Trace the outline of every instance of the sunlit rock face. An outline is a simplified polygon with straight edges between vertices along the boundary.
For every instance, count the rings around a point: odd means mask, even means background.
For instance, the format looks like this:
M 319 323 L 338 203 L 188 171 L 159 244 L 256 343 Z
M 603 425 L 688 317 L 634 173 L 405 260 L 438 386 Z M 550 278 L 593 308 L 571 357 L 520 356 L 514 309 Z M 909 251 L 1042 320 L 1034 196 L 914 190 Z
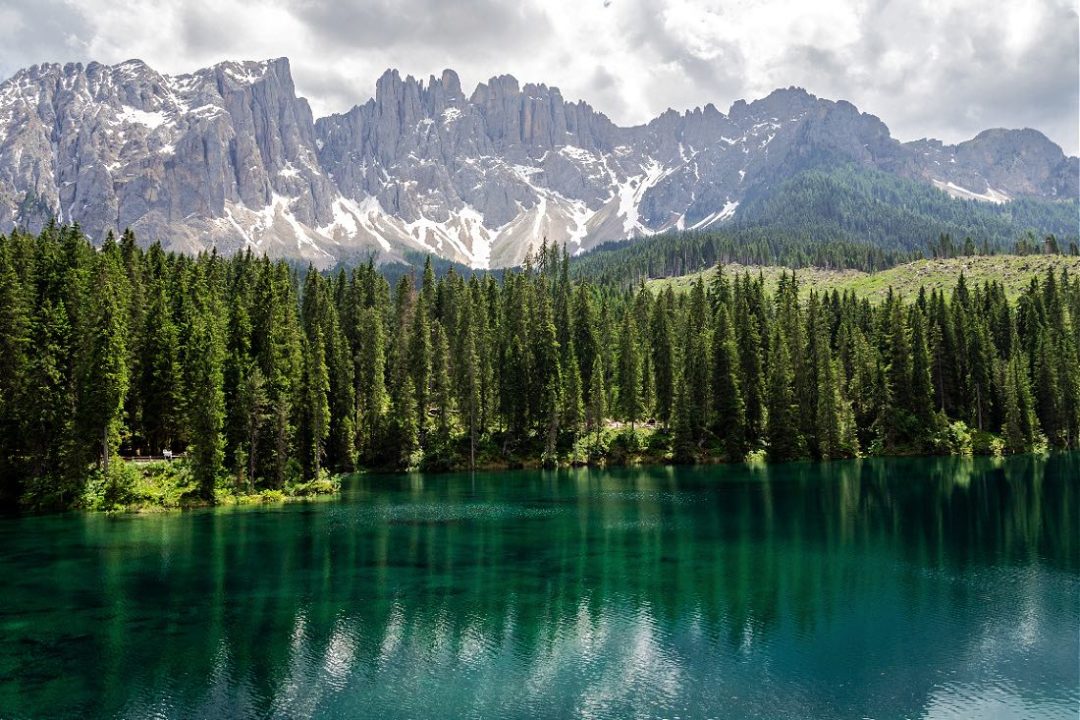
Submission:
M 375 97 L 345 113 L 315 120 L 306 101 L 296 95 L 287 58 L 260 62 L 230 62 L 184 75 L 164 76 L 136 59 L 117 65 L 40 65 L 21 71 L 0 86 L 0 229 L 18 225 L 35 230 L 52 218 L 77 223 L 97 241 L 109 230 L 133 229 L 143 244 L 155 241 L 184 252 L 250 250 L 325 266 L 356 258 L 399 259 L 409 251 L 429 252 L 475 267 L 513 266 L 545 239 L 578 253 L 602 243 L 668 231 L 712 228 L 737 219 L 744 198 L 765 193 L 800 170 L 848 162 L 929 183 L 956 197 L 999 203 L 1018 197 L 1076 198 L 1078 162 L 1035 130 L 990 130 L 954 147 L 927 139 L 905 144 L 893 139 L 884 123 L 846 102 L 822 100 L 799 89 L 778 90 L 754 103 L 736 102 L 725 114 L 710 104 L 681 114 L 670 109 L 644 126 L 620 128 L 584 101 L 568 102 L 556 88 L 498 75 L 466 94 L 453 70 L 421 81 L 389 70 L 377 81 Z

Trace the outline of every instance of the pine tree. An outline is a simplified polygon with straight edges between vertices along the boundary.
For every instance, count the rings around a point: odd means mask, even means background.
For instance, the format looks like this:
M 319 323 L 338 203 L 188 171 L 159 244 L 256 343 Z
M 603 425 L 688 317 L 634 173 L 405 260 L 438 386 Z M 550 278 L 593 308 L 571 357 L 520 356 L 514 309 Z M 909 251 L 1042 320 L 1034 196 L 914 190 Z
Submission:
M 689 425 L 689 431 L 695 446 L 700 448 L 704 442 L 711 412 L 711 342 L 706 298 L 703 281 L 699 278 L 692 288 L 684 327 L 682 380 L 686 401 L 683 418 Z
M 1004 422 L 1002 433 L 1006 448 L 1011 452 L 1018 453 L 1029 452 L 1037 445 L 1038 427 L 1034 409 L 1034 402 L 1028 378 L 1028 372 L 1022 356 L 1015 351 L 1003 368 L 1004 380 Z
M 922 312 L 917 308 L 913 308 L 909 314 L 911 331 L 911 348 L 912 358 L 911 365 L 910 410 L 916 419 L 922 435 L 927 435 L 934 429 L 933 390 L 931 379 L 931 362 L 925 327 L 925 320 Z
M 183 377 L 179 363 L 179 336 L 169 303 L 164 282 L 159 280 L 154 283 L 150 290 L 150 305 L 145 315 L 145 328 L 143 332 L 143 351 L 140 366 L 142 375 L 138 388 L 142 398 L 142 423 L 150 451 L 155 454 L 171 446 L 177 435 L 183 404 Z
M 574 343 L 578 358 L 581 376 L 588 380 L 583 386 L 582 397 L 584 404 L 589 405 L 592 399 L 592 389 L 591 378 L 595 359 L 600 353 L 596 313 L 590 287 L 584 282 L 577 286 L 574 295 L 573 325 Z
M 948 302 L 942 291 L 920 292 L 912 304 L 892 294 L 881 304 L 835 292 L 801 301 L 795 276 L 783 275 L 775 294 L 766 293 L 764 276 L 727 278 L 719 269 L 709 288 L 699 279 L 685 294 L 627 291 L 626 278 L 594 286 L 571 279 L 569 255 L 546 242 L 521 270 L 463 278 L 451 269 L 440 281 L 427 261 L 419 291 L 405 274 L 395 292 L 373 263 L 330 276 L 311 270 L 301 279 L 287 264 L 240 254 L 229 258 L 167 254 L 158 244 L 143 252 L 131 234 L 107 239 L 99 253 L 76 228 L 51 225 L 36 236 L 18 232 L 0 238 L 0 503 L 36 508 L 67 507 L 78 497 L 92 464 L 107 470 L 116 454 L 185 450 L 201 496 L 210 501 L 227 468 L 239 488 L 280 487 L 302 468 L 305 478 L 365 466 L 412 466 L 422 456 L 428 463 L 468 436 L 470 467 L 484 438 L 501 438 L 505 453 L 529 452 L 543 444 L 545 460 L 584 429 L 598 452 L 609 411 L 632 425 L 650 416 L 672 430 L 672 455 L 679 461 L 738 457 L 765 446 L 776 460 L 812 456 L 828 458 L 928 448 L 946 418 L 1001 433 L 1009 452 L 1080 443 L 1080 283 L 1064 271 L 1034 279 L 1014 304 L 996 281 L 974 286 L 961 276 Z M 752 253 L 776 252 L 763 237 Z M 712 244 L 706 252 L 735 252 Z
M 237 455 L 237 463 L 243 466 L 248 490 L 252 489 L 256 481 L 256 455 L 259 435 L 269 418 L 267 410 L 269 404 L 264 377 L 259 367 L 252 363 L 243 374 L 237 398 L 236 412 L 242 422 L 241 429 L 243 433 L 241 451 Z
M 330 419 L 326 449 L 327 465 L 337 471 L 351 471 L 355 466 L 357 450 L 356 431 L 354 366 L 348 341 L 340 325 L 338 311 L 330 305 L 323 322 L 325 330 L 325 356 L 328 370 Z
M 907 324 L 904 317 L 902 302 L 890 293 L 883 311 L 883 323 L 885 371 L 887 398 L 884 403 L 883 428 L 886 443 L 891 447 L 901 446 L 911 441 L 914 422 L 911 410 L 915 403 L 912 398 L 912 353 Z
M 11 255 L 10 244 L 0 235 L 0 506 L 16 504 L 22 492 L 20 458 L 26 450 L 26 434 L 34 417 L 24 414 L 28 409 L 24 405 L 28 399 L 25 387 L 31 361 L 31 342 L 32 338 L 31 307 L 28 290 L 17 274 Z
M 1036 343 L 1035 393 L 1038 418 L 1050 444 L 1056 447 L 1064 447 L 1067 443 L 1067 409 L 1064 403 L 1065 395 L 1062 390 L 1059 365 L 1056 361 L 1056 349 L 1047 328 L 1043 327 L 1038 331 Z
M 78 401 L 82 446 L 87 449 L 96 448 L 90 455 L 96 455 L 100 466 L 107 474 L 110 464 L 110 458 L 119 444 L 123 423 L 122 412 L 129 382 L 126 339 L 127 333 L 126 303 L 116 258 L 104 251 L 95 261 L 94 286 L 85 326 L 81 329 L 84 342 L 80 363 L 80 389 Z
M 416 308 L 410 333 L 409 358 L 409 367 L 415 390 L 418 414 L 417 421 L 421 439 L 425 436 L 429 428 L 429 409 L 432 377 L 431 366 L 432 361 L 431 330 L 429 315 L 430 310 L 421 294 L 421 299 Z
M 805 452 L 805 444 L 799 428 L 799 414 L 794 387 L 794 375 L 789 354 L 787 341 L 783 336 L 779 325 L 773 333 L 769 363 L 767 405 L 769 456 L 777 460 L 787 460 L 802 457 Z
M 302 394 L 300 403 L 301 429 L 305 479 L 309 480 L 319 478 L 326 449 L 326 442 L 329 436 L 331 419 L 329 397 L 330 388 L 329 373 L 326 362 L 325 347 L 321 328 L 315 323 L 308 331 L 303 343 L 303 377 L 301 390 Z
M 676 382 L 676 392 L 673 407 L 673 414 L 672 427 L 673 431 L 672 446 L 673 459 L 680 463 L 694 463 L 698 460 L 699 441 L 696 428 L 691 416 L 692 406 L 688 393 L 688 384 L 680 377 Z
M 672 326 L 671 307 L 674 303 L 670 286 L 661 297 L 654 303 L 651 322 L 651 340 L 652 366 L 654 377 L 654 387 L 656 398 L 656 416 L 658 421 L 665 426 L 670 425 L 672 414 L 672 404 L 674 399 L 676 362 L 674 353 L 675 345 Z
M 432 349 L 432 380 L 433 400 L 437 417 L 436 430 L 440 442 L 445 442 L 449 439 L 451 428 L 450 424 L 452 408 L 452 391 L 450 377 L 450 351 L 448 338 L 445 330 L 440 322 L 436 321 L 434 327 Z
M 816 435 L 818 447 L 818 454 L 821 460 L 845 456 L 842 400 L 836 378 L 837 371 L 834 363 L 824 350 L 819 347 L 818 371 L 818 383 L 816 417 Z
M 374 456 L 379 432 L 383 425 L 387 395 L 385 383 L 386 354 L 384 325 L 379 310 L 373 306 L 361 311 L 359 335 L 364 339 L 354 348 L 356 393 L 356 408 L 354 426 L 360 436 L 358 443 L 363 458 L 370 462 Z
M 747 450 L 745 432 L 745 408 L 739 381 L 740 366 L 734 331 L 734 325 L 728 305 L 722 302 L 717 310 L 715 328 L 713 336 L 713 376 L 712 387 L 713 393 L 714 433 L 723 442 L 728 459 L 733 460 L 743 457 Z
M 411 376 L 406 375 L 400 390 L 395 393 L 392 414 L 394 427 L 393 438 L 394 461 L 397 466 L 402 468 L 409 467 L 412 463 L 413 455 L 419 447 L 419 424 L 417 416 L 416 393 Z
M 995 353 L 991 342 L 988 328 L 984 319 L 976 316 L 968 333 L 972 342 L 968 344 L 970 367 L 969 381 L 972 393 L 973 422 L 980 430 L 987 429 L 993 412 L 993 372 Z
M 630 423 L 632 431 L 642 412 L 641 385 L 641 361 L 636 320 L 633 312 L 628 309 L 624 314 L 620 337 L 618 374 L 619 396 L 619 409 L 622 419 Z
M 590 429 L 595 433 L 594 450 L 599 444 L 601 431 L 605 422 L 606 408 L 606 391 L 604 379 L 603 365 L 598 354 L 593 357 L 593 364 L 591 368 L 589 385 L 592 390 L 587 407 L 587 423 Z
M 745 417 L 745 433 L 748 447 L 760 447 L 765 439 L 765 372 L 763 358 L 763 342 L 758 315 L 751 310 L 750 297 L 752 292 L 748 276 L 744 276 L 744 281 L 737 284 L 737 292 L 734 306 L 735 310 L 734 319 L 740 366 L 739 386 L 744 399 Z
M 537 419 L 540 428 L 546 432 L 545 457 L 553 459 L 558 433 L 562 403 L 561 394 L 563 382 L 559 358 L 560 352 L 554 320 L 552 305 L 548 293 L 541 288 L 536 303 L 536 326 L 532 334 L 533 340 L 533 348 L 531 365 L 532 371 L 531 380 L 536 389 L 534 393 L 536 400 L 534 408 L 538 413 Z
M 462 318 L 462 329 L 461 334 L 463 338 L 462 361 L 459 365 L 461 375 L 458 385 L 460 394 L 459 405 L 468 434 L 470 447 L 469 464 L 470 469 L 475 468 L 476 462 L 476 450 L 483 414 L 483 367 L 481 362 L 479 337 L 483 331 L 482 318 L 477 317 L 476 298 L 474 295 L 466 304 Z
M 566 350 L 564 354 L 565 361 L 562 365 L 564 382 L 562 394 L 563 404 L 561 426 L 572 438 L 576 438 L 584 421 L 585 413 L 582 397 L 582 381 L 572 337 L 568 337 Z
M 192 471 L 198 488 L 199 497 L 207 501 L 213 501 L 215 484 L 222 469 L 224 441 L 223 432 L 225 416 L 223 383 L 224 339 L 220 321 L 221 307 L 204 276 L 194 287 L 194 308 L 189 343 L 190 380 L 187 388 L 188 396 L 187 411 L 192 443 L 190 450 Z

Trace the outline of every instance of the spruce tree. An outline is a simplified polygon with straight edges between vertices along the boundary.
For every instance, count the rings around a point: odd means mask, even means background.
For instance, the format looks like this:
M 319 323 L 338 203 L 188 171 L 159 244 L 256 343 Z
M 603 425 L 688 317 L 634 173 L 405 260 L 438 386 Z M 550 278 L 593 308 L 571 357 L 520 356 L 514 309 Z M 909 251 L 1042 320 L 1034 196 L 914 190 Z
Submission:
M 189 349 L 190 378 L 187 390 L 187 412 L 192 444 L 190 448 L 191 464 L 199 495 L 204 501 L 213 501 L 215 484 L 221 471 L 224 454 L 224 441 L 223 432 L 225 416 L 223 382 L 224 340 L 221 322 L 221 307 L 206 278 L 202 276 L 194 288 L 192 325 L 190 330 Z
M 778 325 L 774 331 L 769 362 L 767 404 L 769 456 L 777 460 L 789 460 L 805 456 L 805 444 L 799 428 L 799 412 L 794 387 L 794 374 L 788 350 L 788 343 Z
M 652 368 L 654 376 L 653 384 L 656 397 L 656 418 L 664 427 L 671 423 L 673 401 L 675 392 L 675 374 L 676 368 L 674 335 L 672 326 L 671 305 L 674 303 L 670 286 L 661 297 L 654 303 L 651 321 L 651 340 Z
M 330 432 L 330 409 L 329 396 L 330 388 L 329 373 L 326 362 L 325 347 L 321 328 L 315 323 L 308 331 L 303 341 L 303 377 L 301 389 L 302 395 L 300 402 L 301 426 L 301 443 L 303 448 L 304 474 L 306 480 L 319 478 L 326 449 L 326 442 Z
M 722 301 L 717 310 L 713 341 L 713 379 L 712 383 L 714 432 L 723 444 L 729 461 L 740 458 L 746 454 L 745 419 L 745 408 L 739 381 L 740 366 L 734 331 L 734 323 L 727 303 Z
M 145 322 L 139 391 L 142 397 L 142 422 L 148 446 L 152 454 L 160 453 L 163 449 L 170 449 L 176 437 L 183 405 L 183 376 L 179 363 L 179 332 L 173 319 L 164 281 L 157 280 L 150 289 L 150 304 L 145 316 Z
M 914 427 L 912 390 L 912 353 L 909 332 L 901 299 L 892 295 L 891 290 L 882 313 L 884 344 L 885 378 L 887 393 L 882 420 L 885 440 L 891 448 L 903 446 L 911 441 Z
M 434 327 L 432 349 L 432 397 L 437 419 L 436 424 L 436 432 L 440 442 L 445 442 L 449 439 L 451 427 L 452 393 L 450 374 L 450 351 L 448 338 L 445 330 L 441 322 L 435 320 Z
M 562 366 L 564 383 L 562 394 L 563 404 L 561 426 L 564 431 L 569 433 L 572 438 L 576 438 L 584 421 L 585 411 L 582 399 L 582 381 L 572 336 L 568 336 L 567 341 L 568 345 L 563 355 L 566 361 Z
M 84 326 L 80 329 L 84 344 L 80 361 L 80 389 L 78 401 L 82 444 L 105 472 L 109 471 L 110 459 L 118 446 L 123 425 L 122 410 L 129 384 L 128 359 L 126 342 L 127 332 L 126 304 L 120 275 L 121 271 L 114 255 L 104 250 L 96 259 L 91 297 Z
M 628 309 L 624 314 L 620 336 L 619 349 L 618 381 L 619 389 L 619 410 L 621 418 L 630 423 L 632 431 L 642 412 L 641 383 L 641 361 L 635 314 Z
M 916 419 L 921 435 L 927 435 L 934 429 L 933 388 L 931 377 L 931 361 L 925 326 L 924 314 L 917 308 L 913 308 L 910 313 L 911 341 L 912 360 L 911 365 L 910 410 Z
M 691 417 L 693 410 L 688 394 L 688 384 L 680 377 L 676 382 L 676 393 L 673 405 L 672 436 L 672 454 L 675 462 L 684 463 L 694 463 L 698 460 L 699 442 L 697 429 Z
M 0 505 L 15 505 L 22 492 L 20 459 L 26 451 L 27 435 L 34 420 L 32 415 L 24 414 L 29 409 L 24 405 L 28 399 L 26 388 L 31 360 L 31 342 L 32 338 L 31 307 L 28 289 L 20 279 L 14 265 L 9 242 L 0 235 Z
M 1033 399 L 1026 366 L 1022 355 L 1015 351 L 1003 368 L 1004 380 L 1003 396 L 1004 400 L 1004 422 L 1002 433 L 1007 451 L 1021 453 L 1033 450 L 1037 442 L 1038 428 Z
M 360 312 L 360 335 L 363 339 L 354 349 L 356 390 L 355 394 L 356 404 L 354 427 L 358 434 L 358 445 L 362 457 L 369 462 L 373 459 L 380 430 L 383 426 L 387 394 L 385 380 L 386 354 L 384 325 L 379 308 L 369 306 Z
M 587 424 L 595 435 L 594 450 L 599 446 L 600 436 L 605 421 L 606 411 L 606 392 L 603 367 L 599 354 L 593 356 L 593 364 L 591 368 L 589 385 L 592 390 L 587 407 Z

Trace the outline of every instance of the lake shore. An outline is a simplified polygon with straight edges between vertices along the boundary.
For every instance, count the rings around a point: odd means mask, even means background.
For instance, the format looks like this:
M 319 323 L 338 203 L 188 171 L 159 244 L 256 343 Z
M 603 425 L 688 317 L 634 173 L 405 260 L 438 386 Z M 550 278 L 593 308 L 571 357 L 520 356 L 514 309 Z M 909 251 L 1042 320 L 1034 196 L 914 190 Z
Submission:
M 766 451 L 756 451 L 735 460 L 727 458 L 720 447 L 705 446 L 688 462 L 673 453 L 670 431 L 646 425 L 632 429 L 619 423 L 611 423 L 597 436 L 584 437 L 548 458 L 536 442 L 511 447 L 491 440 L 478 444 L 474 464 L 470 467 L 468 442 L 463 438 L 444 454 L 416 457 L 410 467 L 366 467 L 355 472 L 383 474 L 406 472 L 445 473 L 476 471 L 482 472 L 549 469 L 713 465 L 739 464 L 774 465 L 782 461 L 770 460 Z M 169 461 L 115 461 L 109 474 L 98 471 L 88 481 L 80 499 L 69 508 L 89 512 L 150 514 L 213 507 L 268 505 L 334 498 L 340 494 L 343 478 L 354 473 L 331 474 L 323 470 L 319 478 L 309 481 L 289 480 L 280 488 L 254 488 L 232 478 L 220 479 L 212 501 L 199 496 L 185 459 Z M 911 448 L 906 452 L 896 449 L 886 454 L 870 453 L 861 457 L 1001 456 L 1002 441 L 988 432 L 953 443 L 946 443 L 934 448 Z
M 215 489 L 213 500 L 201 497 L 185 460 L 134 462 L 127 460 L 118 460 L 113 462 L 108 473 L 98 471 L 89 479 L 83 493 L 72 508 L 89 512 L 124 513 L 153 513 L 170 512 L 217 506 L 244 506 L 309 501 L 322 497 L 332 497 L 339 492 L 341 485 L 340 476 L 332 476 L 324 471 L 319 478 L 309 481 L 288 481 L 280 488 L 254 488 L 224 477 Z

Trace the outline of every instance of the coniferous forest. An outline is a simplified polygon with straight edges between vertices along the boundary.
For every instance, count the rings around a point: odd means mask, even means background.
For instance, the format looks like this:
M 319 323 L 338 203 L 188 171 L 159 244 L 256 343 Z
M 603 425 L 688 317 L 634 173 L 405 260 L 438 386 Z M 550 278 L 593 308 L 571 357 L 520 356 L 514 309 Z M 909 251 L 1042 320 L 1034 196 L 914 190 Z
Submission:
M 438 278 L 430 265 L 391 284 L 373 263 L 325 274 L 250 255 L 193 257 L 140 248 L 130 232 L 96 250 L 76 227 L 49 226 L 41 233 L 0 236 L 0 502 L 7 507 L 51 509 L 77 505 L 90 478 L 109 475 L 122 457 L 183 453 L 196 496 L 210 502 L 220 486 L 270 490 L 359 469 L 454 469 L 571 463 L 826 459 L 863 455 L 1016 452 L 1077 446 L 1080 434 L 1080 282 L 1063 271 L 1036 278 L 1015 303 L 995 283 L 970 287 L 961 275 L 952 291 L 890 297 L 877 305 L 842 293 L 800 295 L 797 275 L 786 275 L 773 293 L 760 277 L 720 272 L 708 286 L 701 280 L 688 293 L 652 292 L 573 273 L 563 251 L 545 245 L 520 269 L 468 276 L 451 269 Z

